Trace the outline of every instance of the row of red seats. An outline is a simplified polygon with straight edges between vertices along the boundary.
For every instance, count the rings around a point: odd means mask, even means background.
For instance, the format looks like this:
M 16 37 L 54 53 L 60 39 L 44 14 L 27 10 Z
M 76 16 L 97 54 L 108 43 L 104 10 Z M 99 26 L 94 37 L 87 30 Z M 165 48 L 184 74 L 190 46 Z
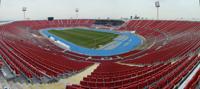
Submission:
M 168 65 L 159 64 L 161 65 L 153 66 L 154 67 L 134 68 L 133 66 L 133 70 L 127 69 L 122 70 L 117 73 L 119 74 L 113 74 L 116 72 L 108 73 L 110 74 L 106 73 L 108 74 L 96 73 L 97 72 L 92 73 L 92 75 L 90 76 L 86 76 L 88 77 L 83 79 L 85 80 L 94 81 L 95 79 L 100 82 L 101 81 L 102 83 L 102 80 L 109 82 L 110 80 L 113 81 L 119 81 L 132 78 L 133 77 L 137 78 L 138 79 L 142 77 L 147 76 L 152 73 L 156 73 L 154 72 L 158 71 L 163 68 L 167 66 Z M 124 71 L 125 70 L 127 71 Z M 112 74 L 114 75 L 111 75 Z
M 150 89 L 159 89 L 157 88 L 166 89 L 171 89 L 175 87 L 176 85 L 177 84 L 186 76 L 195 65 L 197 65 L 198 61 L 199 63 L 200 58 L 196 56 L 193 56 L 193 57 L 185 61 L 187 62 L 184 63 L 180 65 L 182 66 L 177 67 L 177 69 L 168 74 L 169 75 L 165 77 L 161 80 L 157 82 L 152 86 L 151 85 Z
M 49 21 L 45 20 L 31 21 L 24 21 L 14 22 L 13 24 L 17 26 L 26 27 L 30 27 L 32 29 L 37 30 L 45 28 L 58 27 L 67 27 L 82 26 L 86 26 L 84 27 L 88 26 L 88 27 L 92 25 L 94 22 L 94 20 L 81 19 L 79 20 L 76 19 L 72 20 L 57 20 Z
M 198 71 L 190 81 L 185 88 L 186 89 L 199 89 L 195 87 L 198 87 L 196 86 L 200 87 L 198 84 L 199 84 L 200 80 L 200 68 Z

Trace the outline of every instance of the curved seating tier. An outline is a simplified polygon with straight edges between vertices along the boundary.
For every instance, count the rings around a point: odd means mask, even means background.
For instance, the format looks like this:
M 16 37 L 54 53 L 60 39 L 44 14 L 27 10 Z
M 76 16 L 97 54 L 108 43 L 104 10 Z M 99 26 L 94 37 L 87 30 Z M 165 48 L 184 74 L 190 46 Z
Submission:
M 166 21 L 162 20 L 158 21 L 140 20 L 134 20 L 128 22 L 119 29 L 121 31 L 127 30 L 132 31 L 137 31 L 135 32 L 141 35 L 145 38 L 146 42 L 144 43 L 152 45 L 150 46 L 146 50 L 140 51 L 143 53 L 138 53 L 138 55 L 137 56 L 133 55 L 133 57 L 129 56 L 128 58 L 124 58 L 128 60 L 121 61 L 125 63 L 142 64 L 151 64 L 169 61 L 174 58 L 180 57 L 189 54 L 187 53 L 195 52 L 199 49 L 200 45 L 200 37 L 198 34 L 200 33 L 199 28 L 200 30 L 200 24 L 199 22 L 179 21 Z
M 122 54 L 109 57 L 104 57 L 104 59 L 110 59 L 108 60 L 102 60 L 102 57 L 98 56 L 91 57 L 87 55 L 66 51 L 66 53 L 63 53 L 64 50 L 56 46 L 48 40 L 43 37 L 39 34 L 38 30 L 46 28 L 65 27 L 90 27 L 94 24 L 95 20 L 57 20 L 51 21 L 39 20 L 37 21 L 18 21 L 3 25 L 0 26 L 0 53 L 2 62 L 0 64 L 4 63 L 16 77 L 20 76 L 24 76 L 29 80 L 36 78 L 40 80 L 45 77 L 52 78 L 52 79 L 66 75 L 70 75 L 74 73 L 79 72 L 90 66 L 96 62 L 100 62 L 100 65 L 89 75 L 82 80 L 79 85 L 67 85 L 66 88 L 69 89 L 97 89 L 101 88 L 110 89 L 141 89 L 145 88 L 152 89 L 170 89 L 178 86 L 195 66 L 199 63 L 200 59 L 197 55 L 198 55 L 200 46 L 200 22 L 178 21 L 171 21 L 161 20 L 157 21 L 153 20 L 135 20 L 129 21 L 124 24 L 116 31 L 134 31 L 144 39 L 144 44 L 145 48 L 141 49 L 133 50 L 127 53 Z M 199 71 L 188 85 L 187 88 L 194 87 L 196 86 L 197 81 L 199 81 Z

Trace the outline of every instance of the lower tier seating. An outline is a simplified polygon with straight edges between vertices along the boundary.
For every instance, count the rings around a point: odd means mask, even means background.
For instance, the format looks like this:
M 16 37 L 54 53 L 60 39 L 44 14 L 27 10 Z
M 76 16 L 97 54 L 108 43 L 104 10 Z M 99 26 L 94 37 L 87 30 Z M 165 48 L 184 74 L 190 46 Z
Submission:
M 93 89 L 97 89 L 101 88 L 110 89 L 141 89 L 147 87 L 145 88 L 156 89 L 170 89 L 174 87 L 191 69 L 195 65 L 196 65 L 200 58 L 196 56 L 190 57 L 187 56 L 180 59 L 180 60 L 173 63 L 162 64 L 154 66 L 144 67 L 133 67 L 122 65 L 115 63 L 103 63 L 90 75 L 89 75 L 83 79 L 84 80 L 80 82 L 80 85 L 75 85 L 67 86 L 67 89 L 74 89 L 78 87 L 78 88 L 82 89 L 88 88 Z

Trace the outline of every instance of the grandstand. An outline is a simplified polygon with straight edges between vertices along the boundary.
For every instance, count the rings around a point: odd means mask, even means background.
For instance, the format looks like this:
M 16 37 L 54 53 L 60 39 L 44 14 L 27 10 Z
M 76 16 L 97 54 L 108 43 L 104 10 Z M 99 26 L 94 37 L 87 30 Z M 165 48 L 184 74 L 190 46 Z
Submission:
M 88 68 L 97 64 L 100 63 L 90 74 L 87 74 L 80 79 L 79 83 L 66 83 L 66 89 L 73 89 L 80 88 L 78 89 L 91 88 L 111 88 L 116 89 L 120 88 L 127 89 L 137 89 L 148 88 L 152 89 L 163 88 L 168 89 L 173 88 L 177 88 L 192 74 L 194 70 L 197 70 L 191 80 L 186 87 L 194 87 L 198 84 L 199 58 L 199 49 L 200 45 L 199 34 L 200 23 L 198 22 L 181 21 L 149 20 L 130 20 L 115 31 L 136 31 L 136 34 L 145 38 L 145 44 L 149 45 L 144 49 L 136 49 L 123 54 L 104 57 L 98 56 L 91 56 L 78 53 L 71 51 L 63 52 L 64 49 L 59 48 L 51 41 L 47 38 L 41 36 L 39 32 L 40 29 L 66 27 L 64 28 L 78 27 L 78 26 L 90 28 L 94 24 L 95 20 L 81 20 L 80 18 L 79 23 L 75 23 L 76 20 L 61 20 L 47 21 L 43 20 L 39 21 L 20 21 L 14 22 L 0 26 L 1 36 L 0 45 L 1 61 L 1 65 L 4 64 L 2 69 L 5 73 L 4 77 L 8 74 L 13 76 L 8 80 L 12 80 L 16 78 L 22 80 L 14 80 L 23 83 L 49 83 L 61 81 L 60 79 L 69 77 L 84 72 Z M 68 22 L 75 22 L 72 24 L 68 24 Z M 111 60 L 102 60 L 102 58 L 107 59 Z
M 76 9 L 76 19 L 71 18 L 69 19 L 56 19 L 52 18 L 51 20 L 26 20 L 28 19 L 14 21 L 10 21 L 0 24 L 0 89 L 200 89 L 200 21 L 176 20 L 158 20 L 142 19 L 114 20 L 109 18 L 107 19 L 82 19 L 78 18 L 79 9 Z

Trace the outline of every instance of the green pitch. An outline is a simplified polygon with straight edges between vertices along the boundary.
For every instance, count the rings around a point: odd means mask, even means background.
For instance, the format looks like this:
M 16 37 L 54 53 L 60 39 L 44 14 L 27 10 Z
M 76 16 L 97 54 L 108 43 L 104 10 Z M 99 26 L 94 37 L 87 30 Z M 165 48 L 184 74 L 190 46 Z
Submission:
M 86 30 L 78 28 L 71 28 L 73 29 L 59 30 L 49 30 L 48 32 L 64 39 L 77 45 L 88 48 L 99 48 L 100 45 L 104 45 L 108 43 L 114 41 L 112 40 L 118 36 L 118 34 L 103 32 L 96 31 L 90 30 Z

